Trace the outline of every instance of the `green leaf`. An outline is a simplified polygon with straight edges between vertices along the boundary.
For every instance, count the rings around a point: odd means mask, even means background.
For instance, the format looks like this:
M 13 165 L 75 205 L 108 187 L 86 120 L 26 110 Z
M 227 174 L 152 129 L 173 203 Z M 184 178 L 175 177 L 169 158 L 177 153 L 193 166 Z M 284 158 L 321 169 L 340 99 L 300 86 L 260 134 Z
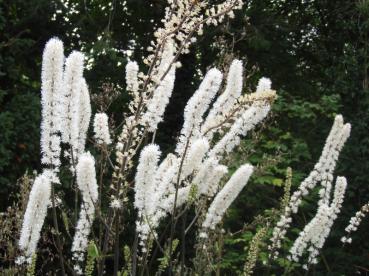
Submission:
M 279 187 L 283 185 L 283 179 L 278 178 L 274 178 L 276 179 L 273 179 L 272 184 Z
M 89 244 L 87 251 L 89 255 L 93 258 L 98 258 L 99 256 L 99 252 L 97 247 L 94 241 L 91 241 Z

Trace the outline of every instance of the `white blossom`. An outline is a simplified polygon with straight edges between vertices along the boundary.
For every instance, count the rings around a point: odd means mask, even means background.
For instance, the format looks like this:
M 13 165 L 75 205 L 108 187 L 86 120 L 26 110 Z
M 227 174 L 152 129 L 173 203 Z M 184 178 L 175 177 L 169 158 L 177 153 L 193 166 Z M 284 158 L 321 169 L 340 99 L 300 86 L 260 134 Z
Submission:
M 326 204 L 322 204 L 319 208 L 316 215 L 305 227 L 303 231 L 301 231 L 298 237 L 291 248 L 290 251 L 291 256 L 290 257 L 293 261 L 298 262 L 300 258 L 305 251 L 309 246 L 309 245 L 313 239 L 320 239 L 320 243 L 325 236 L 326 230 L 330 230 L 329 225 L 331 213 L 331 209 Z M 314 247 L 313 250 L 317 250 Z
M 76 167 L 76 175 L 77 183 L 78 187 L 81 192 L 83 201 L 81 205 L 81 208 L 72 245 L 73 258 L 77 263 L 76 268 L 79 272 L 79 263 L 84 260 L 84 255 L 87 249 L 88 245 L 88 240 L 95 215 L 95 205 L 98 199 L 98 188 L 96 178 L 95 161 L 92 155 L 88 152 L 87 152 L 80 155 L 79 160 Z
M 110 203 L 110 207 L 113 209 L 120 209 L 122 208 L 122 204 L 120 200 L 118 199 L 113 199 Z
M 138 75 L 139 68 L 137 62 L 133 61 L 129 61 L 126 66 L 126 78 L 127 90 L 134 95 L 138 92 L 138 87 L 139 87 L 137 75 Z
M 80 100 L 79 113 L 79 125 L 78 146 L 77 153 L 78 155 L 82 154 L 85 150 L 86 139 L 87 133 L 89 127 L 91 115 L 91 108 L 90 97 L 87 84 L 85 79 L 83 78 L 82 77 L 81 84 Z
M 41 164 L 56 166 L 54 167 L 59 167 L 60 163 L 60 154 L 61 150 L 60 145 L 60 138 L 58 134 L 60 130 L 60 118 L 61 112 L 60 108 L 62 95 L 62 78 L 63 74 L 64 52 L 62 41 L 56 38 L 52 38 L 47 43 L 44 50 L 42 62 L 42 69 L 41 80 L 42 84 L 41 89 L 42 118 L 41 123 L 41 151 L 42 155 L 41 160 Z
M 269 248 L 273 254 L 278 254 L 278 249 L 281 245 L 281 240 L 283 240 L 286 234 L 287 230 L 290 226 L 292 221 L 291 217 L 292 213 L 297 213 L 299 207 L 302 201 L 302 198 L 308 195 L 310 190 L 312 190 L 320 181 L 322 186 L 320 190 L 320 195 L 319 206 L 324 205 L 322 204 L 328 205 L 330 201 L 330 196 L 334 169 L 339 156 L 339 154 L 342 149 L 344 144 L 349 137 L 351 128 L 350 124 L 344 124 L 343 119 L 341 115 L 337 115 L 331 130 L 326 140 L 326 142 L 319 160 L 310 173 L 301 183 L 297 191 L 292 194 L 289 205 L 285 209 L 279 221 L 273 231 L 273 235 L 271 239 L 272 244 Z
M 148 216 L 152 216 L 154 214 L 160 217 L 160 215 L 154 213 L 161 212 L 163 201 L 171 194 L 175 193 L 175 183 L 177 180 L 179 165 L 179 160 L 173 155 L 169 153 L 167 157 L 160 165 L 157 171 L 155 176 L 154 181 L 153 193 L 150 201 L 149 202 L 148 210 L 146 212 Z
M 316 216 L 312 219 L 310 223 L 306 225 L 304 229 L 294 243 L 290 250 L 291 255 L 290 258 L 296 263 L 307 249 L 309 256 L 308 254 L 307 264 L 316 264 L 319 252 L 323 247 L 327 238 L 328 237 L 334 222 L 340 212 L 342 205 L 347 185 L 347 180 L 343 177 L 337 177 L 334 194 L 332 202 L 329 206 L 325 203 L 321 204 L 318 209 Z
M 208 71 L 198 89 L 190 99 L 187 103 L 184 113 L 184 122 L 176 149 L 176 152 L 181 156 L 184 152 L 187 144 L 191 144 L 191 141 L 197 139 L 201 137 L 200 130 L 200 126 L 203 120 L 203 115 L 207 110 L 211 102 L 219 89 L 222 79 L 222 74 L 218 69 L 213 68 Z
M 224 91 L 217 99 L 210 110 L 208 115 L 203 125 L 201 130 L 203 134 L 211 128 L 216 126 L 222 122 L 234 106 L 238 98 L 241 96 L 243 83 L 243 72 L 242 61 L 235 59 L 231 64 L 227 78 L 227 83 L 226 87 Z M 215 131 L 214 130 L 208 132 L 206 136 L 209 140 L 211 140 Z
M 172 43 L 166 43 L 164 51 L 162 57 L 161 63 L 158 69 L 159 73 L 158 77 L 160 78 L 158 81 L 159 83 L 158 87 L 154 90 L 152 97 L 148 101 L 147 106 L 147 110 L 143 116 L 142 120 L 142 124 L 148 126 L 148 131 L 153 132 L 157 129 L 158 124 L 163 121 L 163 117 L 165 109 L 169 102 L 174 87 L 175 75 L 175 66 L 171 64 L 174 57 L 174 51 Z M 168 68 L 169 69 L 168 73 L 164 77 L 164 74 Z
M 25 263 L 26 262 L 27 262 L 31 263 L 31 259 L 30 261 L 31 258 L 27 258 L 23 256 L 18 256 L 15 260 L 15 264 L 17 265 L 21 265 Z
M 357 231 L 362 221 L 369 212 L 369 203 L 362 205 L 362 208 L 354 214 L 356 215 L 350 218 L 348 226 L 345 229 L 346 235 L 341 238 L 341 242 L 345 244 L 346 243 L 350 243 L 352 242 L 352 238 L 350 236 L 353 232 Z
M 194 177 L 192 182 L 198 187 L 198 191 L 199 195 L 213 196 L 218 189 L 219 183 L 221 179 L 228 171 L 226 166 L 220 165 L 218 160 L 213 158 L 207 158 L 203 163 L 200 168 L 198 172 Z
M 195 140 L 188 151 L 188 153 L 186 154 L 181 174 L 181 178 L 184 179 L 195 171 L 198 171 L 201 164 L 205 156 L 209 149 L 209 143 L 207 139 L 205 138 L 200 138 L 202 139 Z
M 153 185 L 153 181 L 158 168 L 158 161 L 161 153 L 159 148 L 156 144 L 152 144 L 145 147 L 141 152 L 135 178 L 135 198 L 134 205 L 139 211 L 144 212 L 148 202 L 152 195 Z
M 111 144 L 111 140 L 109 131 L 108 118 L 107 114 L 105 113 L 96 113 L 94 119 L 93 127 L 94 131 L 94 135 L 95 139 L 98 144 L 107 144 L 107 145 Z
M 158 163 L 161 153 L 159 147 L 153 143 L 144 148 L 141 152 L 135 178 L 135 195 L 134 206 L 139 210 L 139 219 L 136 223 L 136 230 L 139 234 L 141 247 L 145 251 L 145 243 L 150 232 L 150 224 L 158 224 L 152 215 L 155 210 L 158 203 L 157 201 L 160 196 L 157 190 L 158 188 L 155 182 L 155 176 L 158 170 Z
M 256 93 L 261 93 L 265 91 L 271 90 L 271 87 L 272 83 L 270 79 L 268 78 L 263 77 L 259 79 L 258 84 L 256 89 Z
M 159 210 L 159 211 L 163 217 L 166 214 L 170 214 L 172 213 L 174 208 L 174 203 L 177 209 L 181 207 L 186 203 L 189 198 L 190 193 L 191 189 L 191 186 L 185 186 L 187 187 L 182 187 L 178 189 L 177 194 L 177 198 L 175 198 L 175 193 L 171 193 L 168 197 L 164 198 L 163 202 L 160 205 L 161 210 Z
M 331 182 L 333 179 L 333 172 L 341 150 L 342 150 L 344 144 L 349 137 L 351 128 L 350 124 L 343 124 L 343 119 L 341 115 L 337 115 L 331 130 L 328 136 L 321 155 L 318 162 L 314 167 L 314 169 L 304 181 L 300 185 L 298 190 L 294 192 L 292 196 L 291 195 L 290 206 L 292 212 L 296 213 L 302 200 L 302 197 L 307 195 L 311 189 L 313 189 L 319 181 L 321 181 L 323 188 L 320 192 L 321 199 L 320 204 L 324 203 L 328 203 L 330 198 Z
M 223 136 L 221 140 L 216 143 L 216 144 L 209 153 L 209 156 L 219 157 L 226 153 L 231 152 L 235 147 L 239 145 L 241 137 L 246 135 L 250 130 L 254 129 L 256 125 L 260 122 L 266 117 L 270 110 L 270 105 L 266 104 L 258 105 L 254 104 L 243 113 L 233 124 L 230 130 Z
M 44 173 L 36 177 L 30 193 L 25 214 L 24 217 L 20 237 L 19 246 L 26 258 L 31 258 L 36 250 L 37 244 L 40 238 L 40 232 L 42 228 L 45 218 L 47 214 L 47 210 L 50 199 L 51 191 L 51 182 L 49 178 L 47 173 Z
M 63 79 L 63 89 L 64 95 L 62 103 L 63 113 L 61 133 L 62 135 L 62 141 L 70 145 L 74 154 L 76 154 L 77 148 L 78 150 L 79 141 L 80 103 L 80 96 L 82 91 L 81 87 L 83 80 L 84 56 L 83 54 L 77 51 L 73 51 L 68 57 L 65 64 L 65 69 Z
M 222 189 L 215 197 L 208 210 L 204 221 L 202 225 L 204 231 L 207 229 L 214 229 L 217 224 L 221 221 L 224 214 L 229 207 L 247 183 L 253 171 L 253 166 L 246 164 L 239 167 Z

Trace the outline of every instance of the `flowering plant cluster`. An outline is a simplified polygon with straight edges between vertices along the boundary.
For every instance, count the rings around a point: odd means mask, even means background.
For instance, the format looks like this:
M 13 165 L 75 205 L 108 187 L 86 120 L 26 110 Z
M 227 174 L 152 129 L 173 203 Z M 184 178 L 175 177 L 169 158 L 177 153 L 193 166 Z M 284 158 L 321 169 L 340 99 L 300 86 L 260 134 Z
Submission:
M 243 61 L 236 59 L 232 61 L 226 76 L 216 68 L 209 69 L 184 109 L 184 122 L 173 151 L 164 156 L 155 139 L 159 124 L 164 120 L 164 113 L 173 92 L 179 56 L 190 52 L 190 47 L 203 32 L 206 25 L 216 25 L 234 16 L 234 11 L 242 8 L 242 0 L 226 0 L 213 6 L 207 1 L 168 1 L 163 26 L 157 29 L 148 49 L 148 55 L 142 61 L 148 71 L 140 71 L 139 62 L 130 60 L 126 66 L 126 90 L 132 98 L 119 134 L 113 131 L 108 114 L 102 110 L 95 114 L 91 123 L 92 111 L 88 86 L 83 76 L 85 55 L 75 50 L 65 59 L 63 44 L 58 38 L 51 38 L 44 49 L 42 68 L 42 88 L 41 161 L 44 170 L 35 178 L 24 217 L 19 242 L 18 264 L 33 262 L 48 209 L 52 209 L 53 226 L 61 274 L 83 275 L 96 271 L 97 275 L 106 274 L 108 258 L 113 257 L 112 275 L 152 274 L 150 258 L 155 259 L 158 250 L 162 257 L 156 273 L 166 272 L 170 275 L 190 270 L 195 273 L 209 272 L 209 268 L 196 268 L 208 257 L 200 252 L 219 229 L 222 220 L 228 209 L 250 180 L 256 168 L 248 163 L 242 164 L 231 176 L 225 159 L 241 144 L 241 139 L 256 128 L 268 115 L 277 96 L 270 79 L 264 77 L 260 79 L 254 93 L 244 92 Z M 298 263 L 308 254 L 303 264 L 306 269 L 319 261 L 318 256 L 341 209 L 347 184 L 345 177 L 337 177 L 333 190 L 334 171 L 339 154 L 350 134 L 351 124 L 345 124 L 341 115 L 337 115 L 319 160 L 312 171 L 292 195 L 284 197 L 279 219 L 273 229 L 269 247 L 270 261 L 278 256 L 289 227 L 303 200 L 314 188 L 319 187 L 319 198 L 316 215 L 302 230 L 289 250 L 289 260 Z M 60 237 L 63 231 L 59 225 L 57 199 L 64 187 L 60 171 L 67 168 L 73 181 L 70 187 L 75 193 L 75 214 L 74 233 L 70 247 Z M 258 259 L 259 246 L 268 233 L 268 224 L 254 236 L 243 274 L 250 275 Z M 179 262 L 177 246 L 185 247 L 185 236 L 191 230 L 197 232 L 194 268 L 189 268 L 184 259 L 184 248 Z M 122 235 L 128 221 L 135 221 L 135 238 L 123 261 L 121 249 L 126 248 L 122 241 Z M 190 224 L 183 220 L 182 238 L 178 240 L 176 233 L 178 220 L 194 211 Z M 96 157 L 86 150 L 90 125 L 92 125 Z M 351 220 L 351 225 L 346 228 L 348 234 L 355 230 L 368 207 Z M 103 197 L 108 199 L 108 204 L 104 206 Z M 92 258 L 92 248 L 98 257 Z M 341 241 L 349 242 L 346 237 Z M 167 227 L 162 229 L 166 221 Z

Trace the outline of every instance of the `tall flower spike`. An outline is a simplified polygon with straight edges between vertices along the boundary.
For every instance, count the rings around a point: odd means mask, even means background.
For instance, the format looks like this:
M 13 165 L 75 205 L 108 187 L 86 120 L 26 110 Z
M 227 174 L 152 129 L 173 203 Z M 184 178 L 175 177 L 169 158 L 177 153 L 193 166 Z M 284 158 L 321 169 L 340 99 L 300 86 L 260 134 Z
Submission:
M 352 242 L 352 239 L 351 234 L 356 231 L 357 231 L 363 219 L 369 212 L 369 202 L 368 202 L 360 208 L 360 210 L 355 213 L 355 216 L 351 217 L 348 225 L 345 229 L 346 235 L 341 238 L 341 241 L 343 244 Z
M 148 126 L 148 131 L 153 132 L 157 129 L 159 123 L 163 121 L 163 117 L 165 110 L 173 91 L 175 78 L 175 65 L 172 64 L 172 60 L 174 59 L 174 51 L 172 43 L 167 43 L 163 52 L 162 57 L 161 63 L 159 69 L 159 74 L 160 78 L 171 65 L 170 70 L 162 80 L 158 79 L 159 84 L 153 93 L 152 98 L 148 100 L 147 110 L 142 119 L 142 124 Z
M 329 201 L 330 189 L 330 183 L 333 178 L 333 173 L 339 154 L 342 149 L 344 144 L 349 137 L 351 128 L 350 124 L 343 124 L 343 119 L 341 115 L 337 115 L 331 130 L 328 136 L 321 155 L 318 162 L 314 167 L 314 169 L 304 181 L 300 185 L 298 190 L 294 192 L 291 198 L 289 207 L 291 208 L 292 212 L 296 213 L 302 200 L 302 197 L 307 195 L 311 189 L 313 189 L 319 181 L 322 181 L 323 190 L 319 193 L 322 199 L 319 204 L 325 203 L 326 205 Z
M 83 78 L 81 82 L 80 106 L 79 109 L 79 121 L 78 150 L 77 154 L 79 155 L 83 153 L 85 150 L 86 139 L 87 133 L 89 127 L 91 115 L 91 108 L 90 97 L 87 84 L 85 79 Z
M 161 153 L 159 148 L 156 144 L 152 144 L 145 147 L 141 152 L 135 178 L 135 197 L 134 206 L 138 209 L 139 213 L 139 219 L 136 223 L 136 230 L 139 234 L 140 240 L 144 251 L 145 249 L 145 242 L 149 236 L 150 230 L 149 223 L 151 223 L 151 216 L 153 211 L 152 206 L 156 206 L 157 202 L 155 202 L 155 192 L 156 186 L 154 182 L 155 177 L 158 167 L 158 163 Z
M 297 191 L 292 194 L 289 205 L 285 209 L 279 221 L 273 231 L 273 235 L 271 239 L 272 243 L 269 248 L 275 258 L 278 254 L 278 250 L 281 246 L 281 242 L 285 237 L 287 230 L 290 226 L 292 221 L 291 214 L 297 212 L 303 197 L 308 195 L 310 191 L 316 186 L 318 182 L 322 182 L 322 187 L 320 191 L 320 197 L 319 206 L 324 205 L 322 204 L 328 205 L 330 200 L 331 182 L 333 179 L 333 173 L 339 154 L 350 134 L 351 127 L 349 123 L 345 124 L 344 125 L 342 115 L 337 115 L 326 141 L 326 142 L 319 160 L 310 173 L 301 183 Z
M 79 140 L 79 121 L 80 123 L 79 115 L 81 87 L 82 82 L 83 78 L 84 56 L 83 54 L 77 51 L 73 51 L 66 60 L 63 81 L 63 88 L 64 92 L 63 103 L 64 115 L 61 132 L 62 136 L 62 141 L 69 144 L 75 153 L 78 148 Z
M 45 218 L 47 214 L 47 208 L 50 200 L 51 190 L 51 183 L 46 171 L 42 174 L 36 177 L 30 193 L 28 202 L 24 218 L 19 242 L 19 246 L 29 261 L 36 250 L 37 244 L 39 240 L 40 236 L 40 232 L 42 228 Z
M 243 72 L 242 61 L 235 59 L 230 66 L 229 71 L 227 78 L 227 84 L 225 89 L 223 93 L 219 96 L 210 110 L 209 114 L 206 119 L 201 129 L 203 134 L 209 129 L 216 126 L 224 120 L 226 115 L 230 112 L 239 97 L 241 96 L 243 83 Z M 206 136 L 210 142 L 215 131 L 214 130 L 208 132 Z
M 327 203 L 330 201 L 330 197 L 333 178 L 333 174 L 339 154 L 344 144 L 348 138 L 350 134 L 351 130 L 351 125 L 347 124 L 343 125 L 343 120 L 342 116 L 338 115 L 335 121 L 339 121 L 338 126 L 336 123 L 336 129 L 337 133 L 328 140 L 323 150 L 322 156 L 321 167 L 314 167 L 320 173 L 321 177 L 321 183 L 322 187 L 320 191 L 319 190 L 320 196 L 319 204 Z M 333 150 L 330 149 L 333 147 Z
M 222 74 L 218 69 L 213 68 L 208 71 L 204 79 L 197 90 L 187 103 L 184 113 L 184 122 L 176 149 L 179 156 L 183 154 L 187 143 L 191 145 L 191 141 L 195 140 L 201 137 L 200 130 L 200 126 L 203 120 L 203 115 L 207 110 L 211 102 L 219 89 L 220 85 L 222 81 Z
M 132 95 L 136 95 L 134 94 L 138 93 L 138 74 L 139 68 L 137 62 L 133 61 L 129 61 L 126 66 L 126 79 L 127 89 Z
M 60 165 L 60 136 L 57 134 L 60 129 L 60 124 L 61 116 L 60 103 L 62 96 L 62 80 L 64 57 L 62 41 L 56 38 L 52 38 L 47 43 L 43 54 L 41 79 L 42 83 L 41 90 L 42 115 L 41 128 L 41 154 L 42 152 L 41 164 L 50 165 L 57 167 Z
M 145 147 L 141 152 L 137 168 L 137 172 L 135 178 L 135 200 L 134 205 L 139 211 L 144 212 L 147 202 L 151 199 L 152 195 L 153 183 L 158 166 L 158 162 L 161 153 L 159 148 L 156 144 L 152 144 Z
M 256 101 L 245 111 L 242 114 L 233 124 L 228 132 L 222 138 L 213 148 L 209 153 L 209 156 L 215 157 L 217 158 L 223 155 L 223 154 L 231 152 L 235 147 L 239 145 L 241 136 L 244 136 L 266 117 L 270 110 L 270 102 L 260 102 Z M 260 82 L 263 83 L 264 81 L 259 81 L 259 85 L 256 94 L 261 94 L 268 91 L 275 92 L 271 90 L 271 83 L 269 79 L 269 85 L 260 85 Z
M 342 205 L 347 185 L 347 180 L 343 177 L 337 177 L 334 194 L 332 202 L 329 206 L 324 203 L 319 206 L 317 214 L 311 221 L 310 223 L 306 225 L 303 231 L 301 232 L 290 250 L 291 256 L 289 258 L 297 262 L 306 249 L 308 253 L 308 257 L 307 264 L 315 264 L 318 262 L 317 257 L 320 251 L 323 247 L 327 238 L 328 237 L 334 222 L 340 212 Z M 305 263 L 304 268 L 308 270 L 308 267 Z
M 231 128 L 222 138 L 211 150 L 208 155 L 210 156 L 218 158 L 224 154 L 232 151 L 235 147 L 239 145 L 241 136 L 245 136 L 250 130 L 254 129 L 256 125 L 260 122 L 266 117 L 270 110 L 270 105 L 266 103 L 265 104 L 259 105 L 254 104 L 241 115 L 233 124 Z
M 335 220 L 337 219 L 337 217 L 341 210 L 347 185 L 346 177 L 337 177 L 335 186 L 334 195 L 332 202 L 329 207 L 330 209 L 330 214 L 329 219 L 327 224 L 318 235 L 313 235 L 309 249 L 308 247 L 309 256 L 307 262 L 309 264 L 315 264 L 318 262 L 317 257 L 320 251 L 324 247 L 325 242 L 329 235 Z
M 74 267 L 77 274 L 82 275 L 82 271 L 80 264 L 84 259 L 84 255 L 87 249 L 88 243 L 88 237 L 90 234 L 95 212 L 95 207 L 98 197 L 98 190 L 96 178 L 95 161 L 92 155 L 88 152 L 80 155 L 78 163 L 76 167 L 76 171 L 77 185 L 81 192 L 83 201 L 81 205 L 81 208 L 72 245 L 73 258 L 76 262 L 75 267 Z
M 232 176 L 222 189 L 215 197 L 209 208 L 204 221 L 202 225 L 203 230 L 206 231 L 206 229 L 214 229 L 216 225 L 220 222 L 224 214 L 229 207 L 247 183 L 253 171 L 253 167 L 249 164 L 245 164 L 238 168 L 236 172 Z M 200 236 L 204 236 L 205 232 Z
M 154 182 L 154 186 L 155 186 L 153 190 L 152 199 L 149 203 L 148 210 L 146 211 L 150 217 L 154 213 L 160 212 L 162 208 L 161 205 L 164 199 L 168 197 L 169 194 L 174 194 L 175 190 L 174 181 L 175 183 L 178 173 L 179 164 L 177 159 L 170 154 L 171 157 L 168 159 L 173 159 L 169 162 L 161 163 L 155 176 Z
M 111 140 L 109 131 L 108 120 L 108 116 L 104 113 L 99 113 L 95 114 L 93 126 L 94 128 L 94 136 L 98 144 L 104 144 L 108 145 L 111 144 Z
M 329 222 L 331 214 L 331 209 L 325 203 L 319 207 L 316 215 L 305 227 L 303 231 L 302 230 L 290 250 L 290 255 L 289 259 L 294 260 L 292 261 L 298 262 L 300 257 L 302 256 L 305 251 L 309 246 L 314 236 L 321 237 L 323 232 L 329 227 Z

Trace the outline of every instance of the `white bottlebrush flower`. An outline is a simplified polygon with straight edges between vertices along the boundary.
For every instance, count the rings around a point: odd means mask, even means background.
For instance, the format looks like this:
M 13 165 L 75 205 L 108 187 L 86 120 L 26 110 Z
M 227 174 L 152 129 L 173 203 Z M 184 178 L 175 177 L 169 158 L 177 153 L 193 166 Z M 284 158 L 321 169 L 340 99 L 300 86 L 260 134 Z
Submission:
M 239 145 L 241 136 L 245 136 L 250 130 L 254 129 L 256 125 L 260 122 L 266 117 L 270 110 L 270 105 L 266 103 L 261 105 L 254 104 L 243 113 L 233 124 L 230 130 L 223 136 L 221 140 L 216 143 L 209 153 L 209 155 L 217 158 L 223 155 L 223 154 L 231 152 L 235 147 Z
M 339 214 L 342 207 L 342 205 L 347 186 L 347 181 L 345 177 L 337 177 L 335 187 L 333 198 L 331 205 L 332 210 L 335 215 Z
M 22 226 L 20 238 L 19 242 L 19 246 L 22 251 L 27 258 L 31 258 L 34 253 L 35 253 L 40 236 L 40 232 L 42 228 L 45 218 L 47 214 L 47 208 L 50 200 L 51 190 L 51 182 L 47 174 L 44 173 L 36 177 L 30 193 L 28 202 Z
M 79 129 L 78 142 L 79 140 L 77 152 L 78 155 L 82 154 L 85 150 L 86 139 L 87 133 L 89 127 L 91 116 L 91 108 L 90 97 L 87 84 L 84 78 L 83 78 L 81 82 L 80 107 L 79 105 Z
M 200 190 L 199 193 L 210 197 L 215 195 L 218 192 L 220 184 L 221 179 L 228 173 L 228 168 L 224 165 L 218 165 L 213 168 L 213 169 L 208 178 L 206 179 L 205 180 L 201 186 L 202 188 L 206 187 L 206 189 L 204 190 Z
M 355 213 L 355 216 L 351 217 L 348 225 L 345 229 L 346 235 L 341 238 L 341 242 L 345 244 L 346 243 L 350 243 L 352 242 L 352 238 L 350 236 L 353 232 L 357 231 L 362 221 L 369 212 L 369 203 L 363 205 L 360 210 Z
M 167 197 L 160 203 L 160 207 L 161 209 L 159 211 L 162 216 L 172 213 L 174 208 L 174 203 L 177 209 L 181 207 L 188 201 L 191 189 L 191 186 L 185 186 L 187 187 L 182 187 L 178 189 L 177 196 L 177 198 L 175 198 L 175 193 L 172 193 Z
M 61 113 L 60 109 L 62 93 L 62 78 L 63 74 L 64 52 L 62 41 L 56 38 L 52 38 L 46 43 L 42 61 L 41 88 L 42 119 L 41 122 L 41 151 L 42 155 L 41 160 L 41 164 L 50 165 L 57 167 L 60 165 L 60 139 L 58 132 L 60 131 Z
M 292 194 L 289 205 L 285 209 L 283 214 L 273 231 L 273 235 L 271 239 L 272 244 L 269 248 L 271 252 L 278 254 L 278 250 L 281 246 L 281 240 L 283 240 L 286 234 L 287 230 L 290 226 L 292 221 L 291 217 L 292 213 L 297 213 L 299 207 L 302 202 L 302 198 L 308 195 L 310 190 L 311 190 L 316 186 L 319 181 L 322 185 L 320 192 L 320 198 L 319 205 L 328 205 L 330 200 L 331 184 L 333 178 L 333 174 L 339 154 L 342 149 L 344 144 L 349 137 L 351 128 L 350 124 L 344 124 L 343 119 L 341 115 L 337 115 L 331 130 L 326 140 L 326 142 L 319 160 L 310 173 L 301 183 L 297 191 Z
M 93 223 L 95 212 L 95 205 L 98 199 L 98 188 L 96 178 L 95 161 L 92 155 L 88 152 L 80 155 L 79 160 L 76 167 L 76 175 L 77 183 L 78 187 L 81 192 L 83 201 L 81 205 L 81 208 L 72 245 L 73 259 L 77 262 L 76 267 L 78 271 L 79 266 L 78 262 L 82 262 L 84 259 L 84 255 L 87 249 L 88 245 L 88 236 L 90 235 L 91 229 Z
M 331 183 L 333 179 L 333 174 L 339 154 L 342 149 L 344 144 L 349 137 L 351 128 L 350 124 L 343 124 L 343 119 L 341 115 L 337 115 L 331 130 L 328 136 L 321 155 L 318 162 L 314 167 L 314 169 L 304 181 L 300 185 L 298 190 L 291 195 L 290 206 L 292 212 L 296 213 L 302 200 L 302 197 L 307 195 L 311 189 L 313 189 L 320 180 L 323 188 L 320 192 L 321 200 L 318 204 L 328 204 L 330 199 Z
M 316 215 L 305 227 L 303 231 L 301 231 L 298 237 L 291 248 L 290 251 L 291 256 L 290 257 L 293 261 L 298 262 L 300 258 L 305 251 L 309 246 L 311 241 L 315 236 L 321 238 L 323 232 L 325 232 L 327 228 L 328 230 L 331 213 L 331 209 L 325 203 L 319 207 Z
M 135 178 L 135 199 L 134 204 L 137 209 L 142 212 L 145 212 L 145 208 L 150 200 L 152 196 L 153 185 L 153 181 L 158 168 L 158 162 L 161 153 L 159 148 L 156 144 L 152 144 L 145 147 L 141 152 Z
M 240 167 L 232 176 L 219 193 L 215 197 L 209 208 L 204 221 L 202 225 L 204 232 L 207 229 L 214 229 L 217 224 L 221 221 L 224 214 L 229 207 L 247 183 L 253 171 L 253 167 L 249 164 L 245 164 Z
M 221 84 L 222 80 L 222 74 L 218 69 L 213 68 L 208 71 L 198 89 L 190 99 L 187 103 L 184 113 L 184 123 L 180 134 L 179 141 L 177 145 L 176 151 L 180 157 L 185 151 L 186 144 L 191 144 L 191 140 L 197 139 L 201 137 L 200 132 L 200 126 L 203 120 L 203 115 L 207 110 L 211 102 L 214 98 Z
M 221 123 L 232 109 L 236 102 L 239 97 L 241 96 L 243 83 L 243 72 L 242 61 L 235 59 L 231 64 L 227 78 L 227 83 L 226 87 L 224 91 L 217 99 L 210 110 L 208 115 L 201 129 L 203 134 L 209 129 L 216 126 Z M 215 131 L 211 131 L 207 133 L 206 137 L 211 140 Z
M 93 126 L 95 139 L 98 144 L 107 144 L 107 145 L 111 144 L 111 140 L 109 131 L 108 118 L 108 117 L 106 113 L 98 113 L 96 114 L 95 114 Z
M 329 206 L 324 203 L 319 206 L 316 216 L 312 219 L 310 223 L 306 225 L 304 229 L 294 243 L 290 250 L 290 259 L 297 262 L 307 249 L 308 255 L 307 264 L 315 264 L 318 262 L 317 257 L 320 251 L 323 247 L 327 238 L 328 237 L 334 222 L 340 212 L 342 205 L 347 185 L 347 180 L 343 177 L 337 177 L 334 194 L 332 202 Z
M 350 136 L 351 128 L 351 124 L 343 124 L 343 119 L 341 115 L 337 115 L 335 119 L 334 125 L 324 147 L 321 157 L 318 163 L 314 168 L 320 176 L 322 188 L 319 193 L 321 198 L 319 204 L 326 203 L 330 201 L 330 197 L 334 170 L 339 156 L 339 154 L 348 138 Z
M 272 83 L 270 79 L 268 78 L 263 77 L 259 79 L 258 84 L 256 89 L 256 93 L 259 93 L 264 92 L 272 89 L 271 88 Z
M 179 165 L 179 161 L 174 155 L 170 154 L 163 161 L 158 168 L 155 176 L 152 190 L 153 192 L 151 199 L 148 203 L 149 205 L 146 211 L 146 213 L 149 217 L 155 215 L 153 216 L 161 217 L 156 213 L 161 212 L 162 206 L 164 199 L 175 192 L 175 182 L 177 181 Z
M 184 179 L 193 173 L 193 172 L 198 170 L 205 156 L 209 149 L 209 143 L 206 138 L 200 138 L 202 139 L 195 140 L 188 151 L 185 158 L 181 174 L 181 179 Z
M 88 152 L 81 154 L 78 163 L 76 167 L 76 177 L 78 188 L 80 189 L 82 196 L 84 202 L 96 202 L 98 198 L 98 189 L 96 180 L 95 161 L 93 156 Z
M 74 51 L 67 57 L 65 65 L 65 69 L 63 79 L 63 89 L 64 95 L 62 104 L 63 112 L 63 116 L 61 132 L 62 136 L 62 141 L 69 144 L 73 150 L 73 154 L 77 151 L 79 142 L 79 133 L 80 111 L 79 113 L 80 103 L 81 87 L 83 80 L 84 59 L 84 55 L 78 51 Z
M 193 179 L 192 183 L 198 187 L 198 195 L 205 195 L 210 197 L 214 195 L 218 189 L 219 183 L 221 179 L 228 171 L 226 166 L 220 165 L 217 159 L 212 158 L 208 158 L 202 163 L 199 170 Z
M 163 53 L 161 62 L 158 71 L 159 71 L 158 82 L 159 82 L 158 86 L 153 93 L 152 97 L 148 101 L 147 106 L 147 110 L 144 114 L 142 120 L 142 124 L 147 126 L 148 131 L 152 132 L 156 131 L 159 123 L 163 121 L 163 117 L 165 110 L 173 91 L 175 79 L 175 66 L 171 64 L 174 57 L 174 51 L 172 43 L 167 43 Z M 161 81 L 161 77 L 169 67 L 170 66 L 172 67 Z
M 155 219 L 152 215 L 155 210 L 158 203 L 157 201 L 160 197 L 156 189 L 158 188 L 155 182 L 155 177 L 158 170 L 158 163 L 161 153 L 159 148 L 156 144 L 152 144 L 145 147 L 141 152 L 135 178 L 135 184 L 134 188 L 135 192 L 135 198 L 134 205 L 138 210 L 139 214 L 138 219 L 136 222 L 136 230 L 139 234 L 140 240 L 144 250 L 144 246 L 151 229 L 150 225 L 152 224 L 153 230 L 157 224 Z
M 129 61 L 126 66 L 126 77 L 127 91 L 129 91 L 132 95 L 136 95 L 136 94 L 138 91 L 139 84 L 138 83 L 138 74 L 139 68 L 137 62 L 133 61 Z

